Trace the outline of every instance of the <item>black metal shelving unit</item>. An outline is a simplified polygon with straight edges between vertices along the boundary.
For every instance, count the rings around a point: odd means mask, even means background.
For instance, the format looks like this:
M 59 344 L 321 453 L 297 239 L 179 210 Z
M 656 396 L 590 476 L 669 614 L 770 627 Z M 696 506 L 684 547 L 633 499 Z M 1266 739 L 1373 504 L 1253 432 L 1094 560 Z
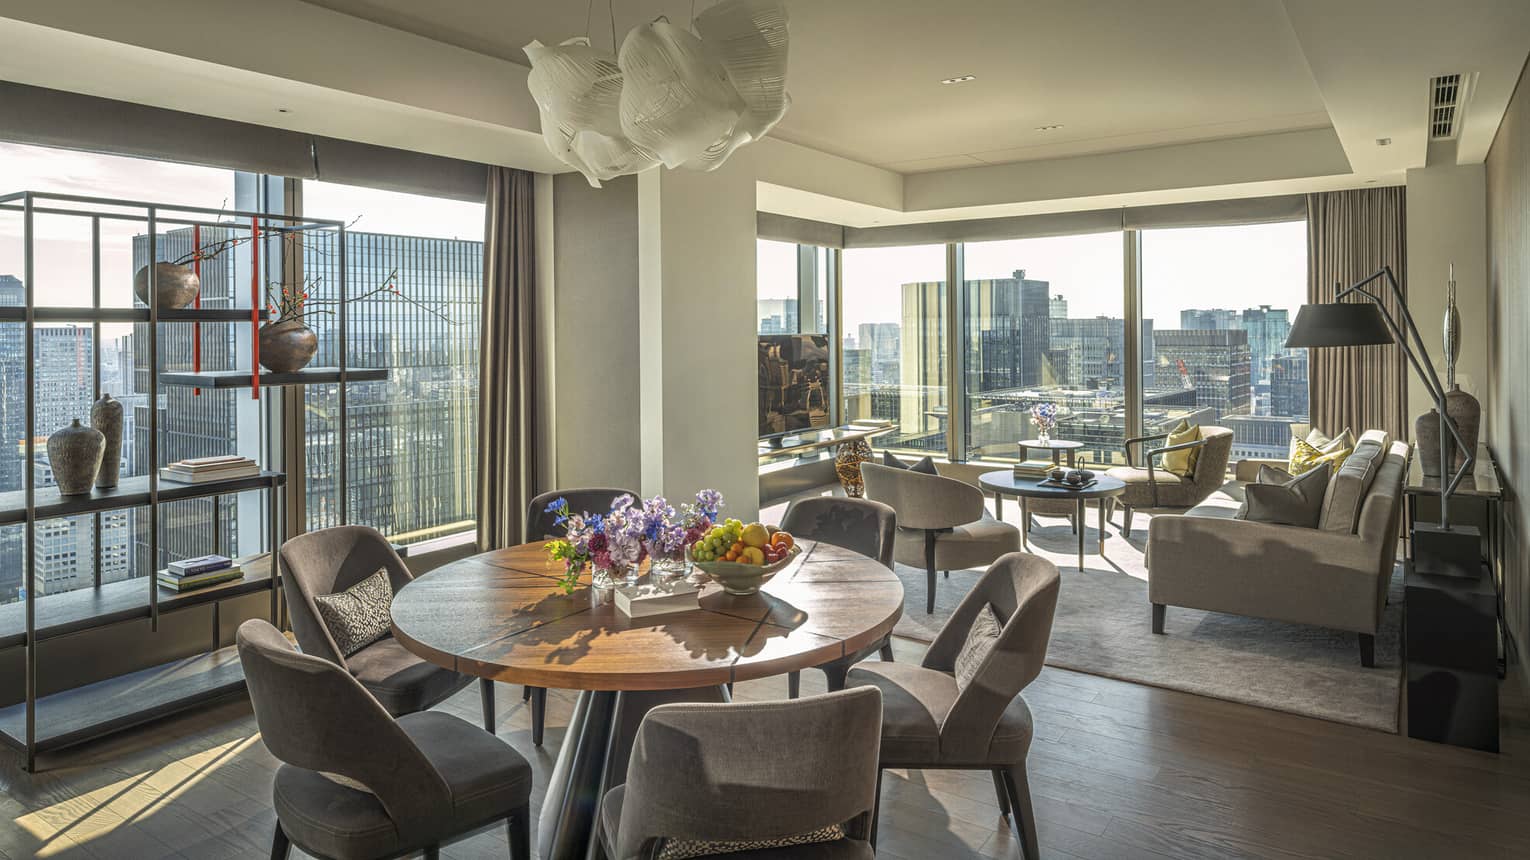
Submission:
M 215 389 L 338 384 L 338 451 L 343 464 L 346 447 L 347 382 L 386 379 L 385 370 L 347 368 L 345 257 L 346 224 L 337 220 L 29 191 L 0 195 L 0 212 L 19 213 L 22 222 L 24 306 L 0 308 L 0 324 L 25 325 L 26 435 L 23 447 L 24 489 L 0 493 L 0 524 L 25 526 L 25 601 L 0 607 L 0 647 L 25 646 L 25 700 L 0 710 L 0 742 L 24 753 L 26 770 L 35 771 L 36 755 L 133 726 L 243 689 L 243 676 L 232 647 L 220 647 L 217 601 L 265 591 L 270 595 L 270 620 L 279 623 L 279 578 L 271 560 L 282 539 L 281 492 L 287 473 L 275 468 L 247 477 L 197 484 L 160 482 L 159 399 L 162 385 Z M 36 433 L 36 415 L 35 327 L 48 322 L 90 323 L 93 335 L 95 399 L 101 397 L 101 324 L 106 323 L 147 323 L 148 387 L 148 439 L 144 475 L 123 477 L 118 487 L 68 497 L 36 484 Z M 243 578 L 183 594 L 160 586 L 152 569 L 143 577 L 103 584 L 100 575 L 100 518 L 96 518 L 96 586 L 39 597 L 35 543 L 38 521 L 126 508 L 146 508 L 150 568 L 157 567 L 160 545 L 160 504 L 187 499 L 217 497 L 249 491 L 263 491 L 267 502 L 265 552 L 242 561 Z M 262 373 L 251 355 L 251 370 L 165 373 L 159 346 L 161 324 L 250 325 L 252 344 L 259 324 L 268 318 L 259 271 L 278 272 L 270 258 L 286 251 L 281 239 L 296 233 L 302 241 L 323 233 L 334 237 L 338 251 L 337 366 L 282 374 Z M 143 224 L 149 261 L 156 261 L 160 229 L 188 227 L 247 232 L 251 273 L 250 308 L 101 307 L 101 225 L 105 220 Z M 148 620 L 152 631 L 159 631 L 160 612 L 213 603 L 213 634 L 204 653 L 44 696 L 38 694 L 38 644 L 52 639 L 119 623 Z M 75 217 L 88 220 L 92 244 L 92 307 L 58 307 L 37 305 L 35 220 L 37 215 Z M 157 267 L 149 265 L 148 295 L 156 296 Z M 273 444 L 266 438 L 261 459 L 272 460 Z M 282 426 L 267 413 L 266 427 Z M 271 398 L 263 399 L 262 410 L 271 409 Z

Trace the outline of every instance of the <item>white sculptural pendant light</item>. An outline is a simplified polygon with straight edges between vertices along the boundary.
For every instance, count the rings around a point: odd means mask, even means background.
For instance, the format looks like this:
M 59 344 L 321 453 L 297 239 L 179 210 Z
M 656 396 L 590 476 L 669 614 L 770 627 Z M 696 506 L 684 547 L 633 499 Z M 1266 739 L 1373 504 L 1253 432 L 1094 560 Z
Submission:
M 787 15 L 783 0 L 722 0 L 693 19 L 694 33 L 663 18 L 632 28 L 615 54 L 592 46 L 587 36 L 570 39 L 555 47 L 533 41 L 524 49 L 532 65 L 527 87 L 539 107 L 544 141 L 556 158 L 581 172 L 594 187 L 613 177 L 637 173 L 659 165 L 713 171 L 741 146 L 765 136 L 784 115 L 791 102 L 785 90 L 788 52 Z

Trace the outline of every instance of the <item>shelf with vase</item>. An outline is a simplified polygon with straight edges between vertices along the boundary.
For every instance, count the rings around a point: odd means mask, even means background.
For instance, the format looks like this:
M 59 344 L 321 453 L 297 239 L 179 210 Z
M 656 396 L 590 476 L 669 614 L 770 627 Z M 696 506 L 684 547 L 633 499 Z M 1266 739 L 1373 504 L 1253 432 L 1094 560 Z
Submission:
M 214 389 L 247 388 L 254 384 L 255 376 L 249 370 L 229 370 L 223 371 L 183 372 L 167 372 L 161 375 L 160 382 L 165 385 Z M 263 370 L 258 373 L 259 385 L 263 387 L 338 383 L 341 379 L 341 369 L 334 367 L 305 367 L 295 371 L 276 373 Z M 346 368 L 344 377 L 349 382 L 380 381 L 388 379 L 388 370 L 384 368 Z

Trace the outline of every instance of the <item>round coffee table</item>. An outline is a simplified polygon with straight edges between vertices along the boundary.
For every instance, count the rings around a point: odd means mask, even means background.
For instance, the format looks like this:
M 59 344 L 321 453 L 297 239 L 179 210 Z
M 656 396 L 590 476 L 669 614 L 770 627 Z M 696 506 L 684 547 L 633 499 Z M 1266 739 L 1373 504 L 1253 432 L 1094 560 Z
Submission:
M 494 551 L 453 562 L 417 578 L 397 592 L 391 610 L 393 632 L 401 644 L 424 659 L 459 672 L 503 682 L 581 691 L 548 783 L 539 822 L 539 856 L 547 860 L 585 860 L 602 798 L 608 789 L 624 782 L 631 748 L 640 719 L 655 705 L 679 701 L 728 701 L 731 683 L 809 668 L 867 648 L 889 635 L 902 613 L 904 591 L 896 574 L 873 559 L 827 544 L 805 541 L 798 560 L 772 577 L 755 596 L 735 597 L 711 582 L 700 590 L 699 609 L 635 619 L 616 611 L 610 591 L 591 589 L 586 575 L 573 593 L 565 594 L 556 582 L 562 567 L 549 559 L 543 541 Z
M 1097 475 L 1096 483 L 1086 489 L 1076 490 L 1042 485 L 1044 479 L 1017 477 L 1011 468 L 984 473 L 979 478 L 980 487 L 995 494 L 995 516 L 1002 519 L 1002 500 L 1005 495 L 1019 497 L 1022 507 L 1021 521 L 1022 547 L 1028 549 L 1029 501 L 1034 500 L 1066 500 L 1075 504 L 1078 541 L 1078 569 L 1082 572 L 1085 540 L 1084 529 L 1086 502 L 1099 501 L 1099 554 L 1104 557 L 1105 528 L 1107 516 L 1107 500 L 1121 495 L 1125 487 L 1124 481 L 1104 475 Z

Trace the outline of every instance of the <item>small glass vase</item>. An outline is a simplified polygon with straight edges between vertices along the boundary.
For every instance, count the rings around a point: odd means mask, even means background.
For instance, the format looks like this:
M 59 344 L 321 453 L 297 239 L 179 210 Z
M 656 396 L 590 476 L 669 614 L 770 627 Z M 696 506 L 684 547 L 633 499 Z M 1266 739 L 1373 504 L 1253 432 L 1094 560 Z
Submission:
M 650 555 L 651 562 L 649 573 L 656 580 L 662 582 L 669 582 L 687 577 L 691 571 L 691 564 L 688 554 L 687 549 L 682 547 L 681 549 L 670 553 L 657 552 Z
M 596 589 L 613 589 L 617 584 L 621 576 L 612 569 L 591 565 L 591 586 Z
M 1037 441 L 1044 445 L 1049 445 L 1051 440 L 1050 433 L 1050 429 L 1045 427 L 1039 427 L 1038 430 Z

